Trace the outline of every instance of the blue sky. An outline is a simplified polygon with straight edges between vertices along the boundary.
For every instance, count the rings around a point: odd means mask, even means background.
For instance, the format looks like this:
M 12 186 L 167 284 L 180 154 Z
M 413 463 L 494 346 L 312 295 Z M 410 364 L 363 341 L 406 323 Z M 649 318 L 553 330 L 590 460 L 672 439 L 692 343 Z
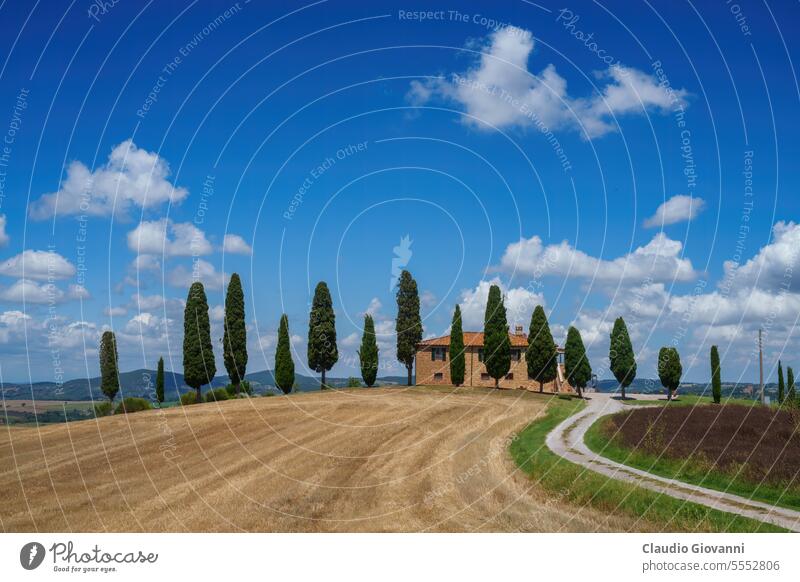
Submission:
M 3 381 L 49 380 L 96 374 L 98 334 L 113 328 L 120 338 L 122 370 L 154 366 L 160 355 L 181 370 L 182 302 L 195 273 L 207 286 L 216 341 L 220 336 L 224 283 L 232 271 L 242 274 L 247 300 L 251 372 L 271 367 L 279 314 L 288 313 L 298 371 L 305 373 L 307 310 L 316 281 L 327 280 L 334 297 L 342 358 L 333 375 L 353 374 L 363 313 L 376 315 L 384 373 L 402 373 L 394 360 L 392 266 L 405 262 L 422 291 L 425 336 L 446 333 L 454 305 L 461 302 L 468 329 L 479 329 L 488 284 L 498 282 L 506 294 L 510 322 L 526 325 L 535 304 L 544 303 L 558 342 L 572 323 L 581 329 L 599 376 L 609 377 L 604 360 L 613 319 L 622 314 L 631 328 L 642 376 L 652 376 L 659 346 L 678 345 L 688 380 L 705 381 L 709 345 L 720 345 L 725 379 L 754 381 L 753 337 L 764 327 L 769 376 L 778 357 L 790 364 L 796 355 L 800 284 L 794 272 L 798 242 L 798 87 L 793 64 L 798 52 L 786 23 L 797 21 L 797 7 L 789 4 L 589 3 L 470 3 L 356 2 L 276 3 L 242 2 L 144 3 L 121 1 L 114 5 L 84 2 L 36 4 L 6 1 L 0 8 L 0 130 L 5 139 L 0 179 L 0 347 Z

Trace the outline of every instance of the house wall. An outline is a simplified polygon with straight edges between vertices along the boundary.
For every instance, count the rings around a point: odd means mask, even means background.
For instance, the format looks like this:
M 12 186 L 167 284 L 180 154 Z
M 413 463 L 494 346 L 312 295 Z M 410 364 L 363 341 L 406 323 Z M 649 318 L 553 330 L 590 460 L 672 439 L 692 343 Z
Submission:
M 431 353 L 433 348 L 429 346 L 419 348 L 416 355 L 416 385 L 452 385 L 450 374 L 450 352 L 446 347 L 445 361 L 440 360 L 432 361 Z M 468 347 L 465 352 L 465 373 L 464 386 L 494 387 L 494 378 L 482 376 L 487 373 L 484 363 L 479 361 L 478 348 Z M 525 389 L 535 391 L 539 390 L 538 382 L 528 378 L 525 352 L 521 349 L 519 362 L 512 359 L 509 374 L 514 377 L 501 379 L 499 384 L 501 388 L 510 389 Z M 544 392 L 574 392 L 572 388 L 565 382 L 560 383 L 560 390 L 557 389 L 558 382 L 554 381 L 543 385 Z M 441 374 L 441 378 L 437 378 L 436 374 Z

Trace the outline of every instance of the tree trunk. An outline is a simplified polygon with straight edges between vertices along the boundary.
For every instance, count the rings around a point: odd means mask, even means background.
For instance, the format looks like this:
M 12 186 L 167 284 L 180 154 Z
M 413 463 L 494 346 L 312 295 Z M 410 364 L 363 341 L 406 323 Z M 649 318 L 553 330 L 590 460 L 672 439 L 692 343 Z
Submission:
M 407 384 L 408 386 L 412 386 L 412 372 L 413 364 L 411 365 L 407 365 Z
M 323 368 L 321 371 L 321 388 L 319 389 L 323 390 L 326 389 L 326 370 Z
M 582 388 L 579 386 L 577 386 L 578 397 L 582 399 L 583 399 Z
M 499 389 L 499 378 L 495 378 L 495 389 Z
M 196 403 L 201 403 L 202 401 L 202 393 L 201 391 L 202 387 L 198 387 L 197 389 L 196 387 Z
M 543 393 L 543 382 L 541 381 L 539 381 L 539 392 L 542 393 Z
M 668 401 L 671 401 L 672 399 L 672 390 L 670 389 L 668 389 Z
M 622 400 L 626 400 L 625 387 L 624 385 L 620 385 L 621 391 L 621 396 Z
M 239 383 L 238 381 L 234 383 L 235 393 L 235 397 L 238 398 L 240 394 L 240 381 Z

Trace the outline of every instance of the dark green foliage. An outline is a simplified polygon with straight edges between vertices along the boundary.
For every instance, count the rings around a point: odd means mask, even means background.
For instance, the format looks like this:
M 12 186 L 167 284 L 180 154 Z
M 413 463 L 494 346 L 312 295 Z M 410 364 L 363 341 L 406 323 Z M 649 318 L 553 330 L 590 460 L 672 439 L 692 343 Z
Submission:
M 206 393 L 205 398 L 205 402 L 225 401 L 229 400 L 231 397 L 228 392 L 225 388 L 216 388 Z
M 252 388 L 249 381 L 243 380 L 238 387 L 239 395 L 245 394 L 249 396 L 252 395 Z M 226 384 L 225 389 L 231 397 L 237 397 L 237 387 L 232 384 Z
M 571 386 L 577 390 L 578 396 L 582 398 L 582 391 L 591 379 L 592 370 L 588 359 L 583 341 L 579 330 L 573 326 L 570 326 L 566 339 L 564 361 L 566 379 Z
M 530 323 L 526 356 L 528 376 L 539 382 L 539 391 L 543 393 L 543 385 L 556 379 L 557 372 L 557 349 L 542 305 L 537 305 L 533 312 Z
M 484 323 L 484 362 L 487 372 L 495 381 L 495 387 L 499 387 L 499 380 L 509 372 L 511 363 L 511 350 L 506 311 L 500 289 L 497 285 L 492 285 L 489 290 Z
M 116 414 L 132 413 L 151 409 L 152 407 L 149 401 L 143 398 L 131 397 L 127 397 L 120 402 L 115 411 Z
M 210 333 L 210 325 L 207 300 L 203 285 L 199 282 L 194 282 L 190 287 L 187 298 L 184 315 L 183 364 L 185 383 L 196 390 L 196 401 L 202 402 L 201 386 L 211 383 L 216 373 L 216 369 Z
M 159 403 L 164 403 L 164 364 L 163 357 L 161 357 L 158 362 L 157 368 L 156 381 L 156 398 Z
M 190 405 L 198 403 L 197 392 L 186 392 L 180 396 L 180 401 L 182 405 Z M 202 399 L 199 401 L 202 402 Z
M 364 382 L 368 387 L 372 387 L 375 383 L 377 377 L 379 352 L 375 332 L 374 320 L 372 316 L 368 314 L 365 316 L 364 327 L 360 349 L 358 351 L 360 361 L 361 375 Z
M 101 376 L 101 390 L 108 398 L 112 402 L 119 390 L 118 361 L 118 354 L 114 332 L 106 331 L 102 335 L 99 351 L 99 355 Z
M 711 348 L 710 356 L 713 402 L 719 404 L 721 401 L 721 377 L 720 360 L 717 346 L 713 345 Z
M 449 347 L 450 359 L 450 369 L 451 383 L 456 386 L 460 386 L 464 383 L 465 373 L 465 350 L 460 306 L 457 304 L 453 315 L 450 336 L 450 343 Z
M 107 416 L 112 413 L 113 409 L 113 403 L 110 401 L 102 401 L 94 405 L 94 409 L 96 417 L 100 417 Z
M 615 321 L 611 334 L 610 348 L 609 352 L 610 368 L 620 385 L 621 397 L 625 399 L 625 389 L 632 383 L 636 376 L 637 367 L 633 349 L 627 327 L 622 317 L 618 317 Z
M 360 381 L 356 378 L 352 376 L 348 378 L 346 387 L 349 388 L 359 388 L 362 386 Z
M 673 347 L 662 347 L 659 352 L 658 365 L 658 370 L 659 378 L 662 384 L 668 391 L 668 400 L 672 399 L 675 391 L 679 386 L 682 373 L 682 367 L 677 349 Z
M 288 325 L 288 318 L 285 313 L 280 320 L 278 335 L 278 340 L 275 358 L 274 375 L 276 386 L 286 394 L 290 392 L 295 380 L 295 368 L 291 353 L 290 339 Z
M 236 388 L 236 393 L 238 396 L 238 389 L 241 379 L 245 376 L 248 359 L 246 333 L 244 297 L 240 278 L 237 273 L 233 273 L 227 288 L 225 304 L 223 348 L 224 364 L 231 382 Z
M 778 368 L 778 400 L 779 404 L 783 404 L 785 397 L 785 389 L 784 376 L 781 361 L 779 361 Z
M 412 373 L 417 344 L 422 340 L 423 331 L 420 313 L 420 305 L 417 284 L 411 275 L 407 270 L 403 270 L 400 277 L 396 296 L 398 309 L 396 324 L 397 346 L 397 359 L 407 367 L 408 385 L 412 386 Z
M 798 407 L 800 404 L 797 397 L 795 385 L 793 369 L 792 367 L 787 367 L 787 386 L 788 388 L 786 396 L 786 403 L 791 407 Z
M 308 367 L 321 374 L 321 387 L 325 387 L 325 374 L 338 362 L 338 350 L 336 340 L 335 315 L 329 290 L 325 282 L 319 282 L 315 290 L 309 322 L 308 349 Z

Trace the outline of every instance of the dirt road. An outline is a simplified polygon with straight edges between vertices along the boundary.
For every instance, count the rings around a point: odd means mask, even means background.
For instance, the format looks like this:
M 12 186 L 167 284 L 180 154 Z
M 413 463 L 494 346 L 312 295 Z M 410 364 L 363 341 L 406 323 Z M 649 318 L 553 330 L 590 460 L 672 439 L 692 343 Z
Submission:
M 0 529 L 7 531 L 595 531 L 601 529 L 624 531 L 634 523 L 583 508 L 579 512 L 542 490 L 515 468 L 507 452 L 508 438 L 545 409 L 547 397 L 518 391 L 409 389 L 393 388 L 300 394 L 286 397 L 258 398 L 163 410 L 36 428 L 0 428 Z

